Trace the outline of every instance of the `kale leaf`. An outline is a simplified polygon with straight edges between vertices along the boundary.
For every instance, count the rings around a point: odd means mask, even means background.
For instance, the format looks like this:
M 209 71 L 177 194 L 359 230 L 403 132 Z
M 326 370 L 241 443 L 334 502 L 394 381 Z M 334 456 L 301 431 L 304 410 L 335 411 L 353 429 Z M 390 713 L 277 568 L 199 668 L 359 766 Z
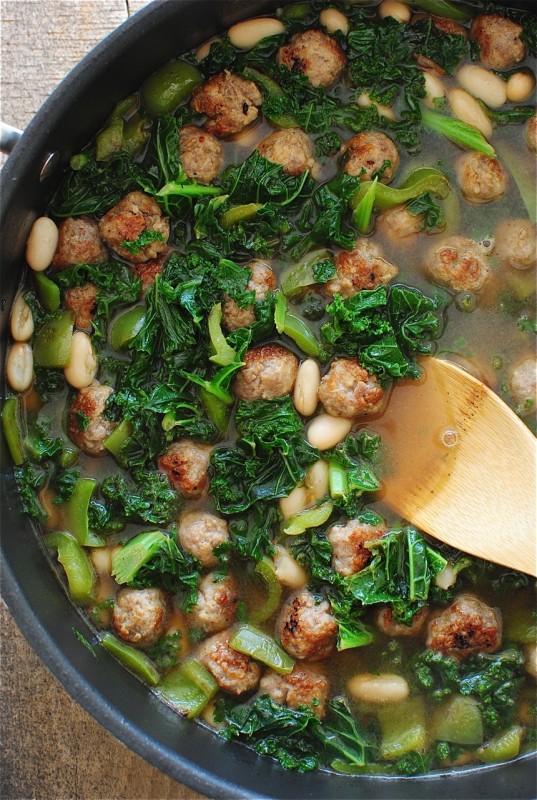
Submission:
M 181 652 L 181 631 L 176 631 L 162 637 L 150 647 L 146 651 L 146 653 L 156 666 L 159 671 L 163 674 L 167 672 L 177 665 Z
M 80 158 L 82 165 L 79 169 L 70 169 L 52 200 L 51 213 L 57 217 L 68 217 L 104 213 L 114 206 L 130 191 L 137 187 L 139 169 L 129 154 L 123 152 L 115 154 L 105 161 L 96 162 L 93 152 L 87 150 Z
M 160 525 L 165 525 L 177 517 L 179 505 L 179 499 L 177 493 L 172 489 L 166 476 L 162 473 L 155 470 L 139 470 L 134 471 L 135 483 L 120 473 L 116 473 L 103 479 L 100 486 L 100 492 L 108 502 L 113 514 L 117 515 L 134 522 L 145 522 Z

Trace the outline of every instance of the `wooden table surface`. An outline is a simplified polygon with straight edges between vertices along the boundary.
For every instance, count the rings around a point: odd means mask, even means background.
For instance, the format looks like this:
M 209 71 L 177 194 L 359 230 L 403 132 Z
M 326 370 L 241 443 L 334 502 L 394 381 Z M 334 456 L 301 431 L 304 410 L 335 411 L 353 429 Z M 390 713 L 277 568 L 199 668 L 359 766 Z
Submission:
M 2 736 L 2 757 L 0 795 L 4 800 L 35 798 L 42 800 L 138 800 L 202 798 L 196 792 L 170 779 L 135 755 L 103 729 L 71 699 L 38 659 L 18 630 L 4 604 L 0 602 L 1 660 L 0 728 Z M 71 68 L 101 39 L 129 16 L 147 4 L 147 0 L 2 0 L 0 5 L 1 21 L 1 114 L 3 121 L 23 129 L 45 99 Z

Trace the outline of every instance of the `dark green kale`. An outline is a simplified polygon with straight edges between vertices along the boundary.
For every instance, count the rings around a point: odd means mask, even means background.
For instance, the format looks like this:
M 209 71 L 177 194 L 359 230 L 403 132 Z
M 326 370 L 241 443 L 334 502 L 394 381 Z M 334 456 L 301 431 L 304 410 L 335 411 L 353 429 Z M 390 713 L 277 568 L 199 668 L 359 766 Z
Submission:
M 459 691 L 464 695 L 471 695 L 477 698 L 482 714 L 486 737 L 503 729 L 512 721 L 517 706 L 519 691 L 524 682 L 524 655 L 519 649 L 512 648 L 491 654 L 479 653 L 464 661 L 460 667 L 460 678 Z
M 448 73 L 452 74 L 460 62 L 468 53 L 468 44 L 465 36 L 457 34 L 449 34 L 438 29 L 431 18 L 413 23 L 412 28 L 412 36 L 419 40 L 416 48 L 416 52 L 434 62 Z
M 495 128 L 513 124 L 520 124 L 525 122 L 536 114 L 534 106 L 518 106 L 504 110 L 493 109 L 482 104 L 486 113 L 491 120 Z
M 424 215 L 422 229 L 426 231 L 431 231 L 437 228 L 441 228 L 444 221 L 444 213 L 436 201 L 434 196 L 430 192 L 426 192 L 419 195 L 414 199 L 406 203 L 406 209 L 413 215 Z
M 71 496 L 74 490 L 76 484 L 80 477 L 80 469 L 68 469 L 66 470 L 58 470 L 53 473 L 50 480 L 51 485 L 57 493 L 54 499 L 54 504 L 60 504 L 66 502 Z
M 63 369 L 54 369 L 34 366 L 34 373 L 35 377 L 34 384 L 34 389 L 44 402 L 47 402 L 52 394 L 56 394 L 64 390 L 66 385 L 64 376 Z
M 85 151 L 78 159 L 79 168 L 69 170 L 53 199 L 51 213 L 57 217 L 68 217 L 104 213 L 114 206 L 130 191 L 138 187 L 139 168 L 128 153 L 119 153 L 112 155 L 108 160 L 96 162 L 93 151 Z
M 380 482 L 374 465 L 381 443 L 381 437 L 364 429 L 357 434 L 350 434 L 332 450 L 326 451 L 325 456 L 333 472 L 337 472 L 337 489 L 332 492 L 334 504 L 346 513 L 349 518 L 359 517 L 365 501 L 364 494 L 373 493 L 380 489 Z M 367 512 L 372 518 L 366 521 L 373 525 L 378 525 L 383 521 L 371 512 Z
M 122 517 L 133 522 L 145 522 L 160 525 L 166 525 L 177 517 L 179 506 L 179 499 L 177 493 L 172 489 L 166 476 L 159 471 L 138 469 L 133 472 L 134 482 L 119 472 L 103 479 L 100 486 L 100 492 L 106 500 L 112 512 L 114 517 Z
M 138 254 L 140 250 L 149 244 L 155 241 L 165 241 L 163 234 L 159 231 L 149 229 L 145 229 L 134 241 L 125 240 L 121 243 L 121 247 L 125 249 L 130 253 L 134 255 Z
M 125 521 L 114 514 L 112 508 L 92 498 L 88 507 L 88 519 L 89 529 L 95 533 L 102 533 L 108 535 L 112 533 L 116 533 L 122 531 L 125 527 Z
M 318 137 L 315 141 L 315 153 L 318 158 L 335 155 L 340 149 L 342 145 L 342 138 L 334 131 L 330 131 Z
M 24 443 L 26 451 L 31 460 L 37 463 L 41 463 L 46 460 L 54 459 L 62 452 L 64 445 L 64 440 L 58 437 L 50 437 L 48 434 L 50 426 L 47 421 L 41 420 L 37 420 L 29 429 Z
M 38 499 L 38 492 L 44 485 L 46 481 L 46 473 L 29 462 L 27 462 L 21 466 L 14 468 L 14 476 L 20 498 L 23 511 L 38 523 L 42 523 L 46 521 L 48 516 Z
M 181 652 L 181 631 L 177 631 L 162 637 L 145 651 L 162 675 L 167 672 L 177 665 Z
M 248 513 L 232 518 L 229 522 L 230 542 L 221 546 L 224 551 L 236 553 L 239 557 L 257 562 L 262 558 L 273 553 L 273 541 L 280 528 L 280 517 L 277 507 L 271 502 L 259 502 L 254 505 Z
M 454 658 L 431 649 L 426 649 L 412 657 L 410 673 L 413 681 L 417 688 L 426 693 L 435 700 L 440 700 L 457 690 L 459 683 L 459 664 Z
M 315 185 L 313 180 L 306 171 L 297 176 L 286 174 L 282 166 L 266 159 L 255 149 L 242 164 L 228 167 L 220 177 L 219 181 L 225 192 L 235 204 L 272 202 L 278 205 L 281 216 L 283 207 L 290 206 L 289 210 L 303 202 L 304 198 L 310 195 Z

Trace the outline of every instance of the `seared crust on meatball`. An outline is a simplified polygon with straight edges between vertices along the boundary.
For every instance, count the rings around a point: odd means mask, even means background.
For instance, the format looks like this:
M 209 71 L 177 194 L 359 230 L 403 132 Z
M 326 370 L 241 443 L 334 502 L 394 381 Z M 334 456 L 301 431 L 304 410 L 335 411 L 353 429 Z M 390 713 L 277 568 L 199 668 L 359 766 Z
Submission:
M 208 471 L 212 447 L 197 444 L 189 440 L 182 440 L 172 444 L 165 453 L 158 460 L 158 469 L 166 474 L 173 488 L 178 491 L 185 497 L 192 499 L 199 497 L 203 493 L 208 481 Z
M 236 580 L 231 574 L 219 580 L 214 572 L 210 572 L 201 579 L 198 589 L 198 595 L 196 603 L 187 615 L 190 626 L 198 628 L 208 634 L 214 634 L 229 628 L 234 622 L 239 595 Z
M 488 68 L 502 70 L 514 66 L 525 58 L 525 46 L 520 37 L 523 30 L 522 26 L 517 23 L 498 14 L 479 14 L 473 19 L 470 30 L 470 35 L 478 45 L 481 62 Z
M 157 276 L 158 275 L 162 274 L 164 263 L 166 259 L 166 254 L 158 258 L 153 260 L 131 265 L 130 268 L 133 274 L 141 280 L 141 290 L 140 295 L 144 297 L 149 288 L 154 282 Z
M 537 267 L 537 239 L 535 226 L 527 219 L 505 219 L 499 222 L 495 231 L 495 248 L 494 253 L 500 258 L 503 265 L 509 267 L 520 270 L 524 270 Z
M 335 257 L 336 275 L 326 283 L 325 288 L 330 294 L 339 294 L 345 299 L 351 297 L 363 289 L 373 289 L 394 279 L 398 273 L 398 268 L 384 259 L 382 255 L 382 251 L 378 245 L 367 239 L 359 239 L 351 251 L 342 251 Z
M 349 418 L 376 413 L 379 409 L 383 398 L 384 392 L 375 375 L 370 375 L 361 365 L 358 359 L 351 359 L 341 358 L 333 361 L 328 372 L 322 378 L 318 392 L 319 399 L 328 414 L 333 416 Z
M 343 525 L 334 525 L 329 531 L 327 536 L 332 548 L 332 566 L 335 572 L 345 577 L 355 574 L 368 565 L 372 558 L 372 552 L 366 547 L 366 543 L 379 539 L 385 532 L 385 526 L 375 526 L 363 523 L 358 520 L 351 520 Z
M 258 684 L 261 672 L 259 665 L 249 657 L 237 651 L 230 647 L 229 641 L 233 634 L 231 630 L 213 636 L 202 644 L 198 653 L 199 659 L 212 674 L 222 690 L 237 696 L 254 691 Z
M 104 442 L 113 431 L 118 423 L 105 418 L 103 414 L 108 398 L 114 393 L 111 387 L 94 382 L 90 386 L 80 389 L 70 407 L 68 416 L 67 429 L 68 436 L 83 452 L 91 456 L 105 456 L 107 452 L 104 446 Z M 86 426 L 84 417 L 89 420 Z
M 220 545 L 229 540 L 228 524 L 226 520 L 214 514 L 201 510 L 194 510 L 181 515 L 179 519 L 178 530 L 178 538 L 182 548 L 198 558 L 204 567 L 209 568 L 216 566 L 219 561 L 212 551 Z
M 463 594 L 456 597 L 452 604 L 440 612 L 431 619 L 428 625 L 426 645 L 430 648 L 459 659 L 463 659 L 477 652 L 490 653 L 498 649 L 501 643 L 501 630 L 502 626 L 500 611 L 489 606 L 475 596 L 468 594 Z
M 505 192 L 506 186 L 506 173 L 499 161 L 495 159 L 478 152 L 469 152 L 461 156 L 456 165 L 457 178 L 463 194 L 468 201 L 478 204 L 487 203 L 501 198 Z
M 533 153 L 537 153 L 537 115 L 535 115 L 529 119 L 526 128 L 526 140 L 529 150 Z
M 429 609 L 425 606 L 419 609 L 414 615 L 410 625 L 394 622 L 392 610 L 388 605 L 380 609 L 376 615 L 375 620 L 377 627 L 386 635 L 390 637 L 398 637 L 415 636 L 422 630 L 429 613 Z
M 338 79 L 346 66 L 347 58 L 336 40 L 319 30 L 306 30 L 306 31 L 295 34 L 287 45 L 282 46 L 278 52 L 277 62 L 295 73 L 300 73 L 306 75 L 313 86 L 327 88 L 333 85 Z
M 455 235 L 444 240 L 440 246 L 435 246 L 430 252 L 425 266 L 425 270 L 431 279 L 457 292 L 464 291 L 472 291 L 476 292 L 482 289 L 490 273 L 490 269 L 476 242 L 463 236 Z
M 156 642 L 165 632 L 171 613 L 171 603 L 166 594 L 160 588 L 147 588 L 143 589 L 123 588 L 118 593 L 112 614 L 112 626 L 117 635 L 126 642 L 141 648 L 147 648 Z
M 399 156 L 397 148 L 392 140 L 383 133 L 379 132 L 368 132 L 358 134 L 350 139 L 341 149 L 342 157 L 343 171 L 352 176 L 360 176 L 361 181 L 368 181 L 378 172 L 383 169 L 382 174 L 379 179 L 381 183 L 390 183 L 399 164 Z M 390 162 L 384 169 L 385 162 Z
M 95 315 L 95 304 L 98 292 L 97 287 L 89 282 L 77 288 L 77 286 L 65 289 L 63 295 L 63 303 L 66 310 L 70 310 L 75 312 L 75 327 L 81 330 L 92 331 L 92 321 Z
M 202 184 L 211 184 L 219 174 L 223 165 L 224 153 L 222 145 L 214 135 L 194 125 L 187 125 L 180 128 L 180 159 L 184 170 L 188 177 Z
M 282 166 L 286 174 L 296 176 L 306 171 L 311 170 L 315 163 L 313 146 L 307 134 L 298 128 L 289 128 L 275 131 L 259 143 L 256 149 L 266 159 L 271 162 Z
M 57 248 L 53 258 L 51 266 L 58 270 L 62 270 L 77 264 L 90 264 L 108 261 L 108 253 L 100 236 L 98 223 L 92 219 L 85 217 L 63 219 L 58 228 L 59 235 Z
M 154 259 L 168 249 L 167 243 L 170 232 L 169 219 L 163 215 L 159 206 L 155 199 L 140 191 L 134 191 L 129 193 L 115 206 L 108 211 L 99 221 L 99 228 L 101 235 L 107 244 L 121 257 L 134 263 L 143 263 Z M 134 252 L 123 246 L 123 242 L 134 242 L 146 231 L 153 231 L 162 238 L 152 241 Z
M 235 394 L 238 398 L 249 401 L 280 397 L 288 393 L 293 389 L 298 369 L 298 358 L 291 352 L 278 344 L 268 344 L 248 350 L 245 356 L 245 364 L 238 372 L 234 387 Z
M 309 661 L 317 661 L 329 657 L 335 649 L 338 630 L 337 622 L 332 614 L 329 602 L 324 598 L 316 596 L 306 589 L 301 589 L 290 596 L 282 607 L 276 625 L 276 635 L 280 640 L 283 648 L 294 658 Z
M 326 675 L 316 672 L 295 663 L 292 672 L 286 675 L 281 675 L 273 671 L 269 671 L 261 678 L 259 690 L 261 694 L 267 694 L 276 703 L 296 709 L 303 707 L 309 707 L 318 719 L 324 719 L 330 684 Z
M 510 392 L 514 402 L 517 404 L 517 412 L 521 417 L 534 412 L 537 407 L 537 359 L 533 356 L 529 356 L 517 362 L 511 372 L 509 383 Z
M 381 213 L 377 219 L 377 225 L 380 230 L 384 230 L 391 239 L 402 239 L 416 234 L 421 231 L 425 215 L 423 214 L 412 214 L 405 205 L 398 205 Z
M 256 84 L 224 69 L 224 71 L 212 77 L 194 90 L 191 100 L 191 108 L 200 113 L 205 114 L 208 118 L 204 123 L 204 128 L 210 133 L 219 138 L 230 136 L 239 133 L 258 118 L 258 108 L 264 99 Z
M 265 300 L 269 292 L 273 291 L 277 285 L 277 278 L 269 265 L 261 261 L 255 260 L 245 265 L 252 272 L 247 284 L 247 290 L 255 292 L 255 301 Z M 242 308 L 230 297 L 225 293 L 222 309 L 222 321 L 228 331 L 233 331 L 239 328 L 252 325 L 256 318 L 253 304 Z

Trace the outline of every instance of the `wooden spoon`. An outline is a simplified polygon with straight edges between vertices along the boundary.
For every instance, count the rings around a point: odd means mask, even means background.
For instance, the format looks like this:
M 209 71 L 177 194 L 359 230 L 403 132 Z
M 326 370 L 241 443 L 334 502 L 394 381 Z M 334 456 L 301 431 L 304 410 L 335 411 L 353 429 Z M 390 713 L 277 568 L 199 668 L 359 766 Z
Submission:
M 425 375 L 419 382 L 405 381 L 394 388 L 385 414 L 370 426 L 383 435 L 388 447 L 388 464 L 383 501 L 404 518 L 432 536 L 462 551 L 537 576 L 536 519 L 536 489 L 537 441 L 529 429 L 493 391 L 454 363 L 429 357 L 421 362 Z

